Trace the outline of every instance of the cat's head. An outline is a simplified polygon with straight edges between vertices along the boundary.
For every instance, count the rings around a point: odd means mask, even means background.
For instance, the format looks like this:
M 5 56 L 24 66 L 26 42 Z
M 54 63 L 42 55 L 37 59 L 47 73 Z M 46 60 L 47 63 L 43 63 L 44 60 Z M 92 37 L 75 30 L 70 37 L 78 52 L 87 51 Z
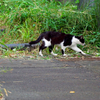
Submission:
M 78 36 L 76 37 L 79 41 L 80 46 L 81 45 L 85 45 L 85 41 L 83 37 L 84 36 Z

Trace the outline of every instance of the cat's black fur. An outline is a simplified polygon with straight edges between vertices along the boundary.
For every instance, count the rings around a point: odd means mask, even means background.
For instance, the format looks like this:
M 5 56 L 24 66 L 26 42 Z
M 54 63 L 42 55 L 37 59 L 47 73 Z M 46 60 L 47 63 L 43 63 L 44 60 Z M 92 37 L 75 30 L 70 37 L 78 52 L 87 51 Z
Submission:
M 68 34 L 58 32 L 53 32 L 51 31 L 42 33 L 41 34 L 36 41 L 32 41 L 29 43 L 31 47 L 33 44 L 36 44 L 40 42 L 42 39 L 42 43 L 39 49 L 39 55 L 43 56 L 42 51 L 44 49 L 48 47 L 49 47 L 49 52 L 50 50 L 51 54 L 56 55 L 58 54 L 54 54 L 52 50 L 53 50 L 54 45 L 58 44 L 59 45 L 61 46 L 62 51 L 62 55 L 65 56 L 66 56 L 65 52 L 65 48 L 69 47 L 70 48 L 76 51 L 82 53 L 80 54 L 86 55 L 83 51 L 78 48 L 77 45 L 78 44 L 84 45 L 85 44 L 84 41 L 83 36 L 75 36 Z

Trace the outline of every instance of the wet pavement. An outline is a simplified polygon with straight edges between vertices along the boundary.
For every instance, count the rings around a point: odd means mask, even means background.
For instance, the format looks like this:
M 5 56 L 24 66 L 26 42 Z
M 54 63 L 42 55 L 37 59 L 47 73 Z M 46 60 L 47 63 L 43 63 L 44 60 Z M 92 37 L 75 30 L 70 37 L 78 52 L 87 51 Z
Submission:
M 2 91 L 5 96 L 5 100 L 100 100 L 100 60 L 86 61 L 81 60 L 77 61 L 62 61 L 54 59 L 50 60 L 33 60 L 15 59 L 0 59 L 0 90 Z

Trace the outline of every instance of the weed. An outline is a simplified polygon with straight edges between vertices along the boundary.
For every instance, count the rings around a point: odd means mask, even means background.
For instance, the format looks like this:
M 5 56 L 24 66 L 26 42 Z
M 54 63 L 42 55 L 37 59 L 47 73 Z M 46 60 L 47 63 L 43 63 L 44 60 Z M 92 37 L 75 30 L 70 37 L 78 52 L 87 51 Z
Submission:
M 45 31 L 57 31 L 64 32 L 67 34 L 69 33 L 73 35 L 83 35 L 85 38 L 87 44 L 91 44 L 92 45 L 92 49 L 94 48 L 99 50 L 100 51 L 98 47 L 100 47 L 100 42 L 99 44 L 100 36 L 100 32 L 99 32 L 97 18 L 99 10 L 99 0 L 96 4 L 96 6 L 91 9 L 85 9 L 81 11 L 77 10 L 77 5 L 69 2 L 62 3 L 54 0 L 12 0 L 0 0 L 0 9 L 2 9 L 0 12 L 0 29 L 4 28 L 6 30 L 3 32 L 0 31 L 0 42 L 4 43 L 2 44 L 9 43 L 19 43 L 28 42 L 32 40 L 35 40 L 39 35 L 41 33 Z M 2 50 L 5 52 L 5 55 L 10 55 L 8 54 L 10 53 L 6 54 L 6 51 Z M 76 0 L 76 3 L 79 3 L 79 0 Z

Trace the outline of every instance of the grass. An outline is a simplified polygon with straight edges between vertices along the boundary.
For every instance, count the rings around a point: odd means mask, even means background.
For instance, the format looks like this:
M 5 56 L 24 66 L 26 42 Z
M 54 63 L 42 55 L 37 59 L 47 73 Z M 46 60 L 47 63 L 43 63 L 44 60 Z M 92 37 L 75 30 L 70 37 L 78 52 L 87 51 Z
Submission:
M 14 69 L 8 68 L 0 68 L 0 73 L 7 73 L 8 71 L 12 71 Z
M 0 100 L 1 100 L 3 96 L 2 92 L 0 92 Z
M 69 2 L 63 3 L 57 2 L 54 0 L 49 1 L 47 0 L 4 0 L 0 0 L 0 9 L 2 9 L 0 12 L 0 29 L 5 29 L 2 33 L 0 30 L 0 43 L 4 44 L 21 43 L 30 42 L 31 40 L 35 40 L 39 35 L 41 33 L 45 31 L 56 31 L 65 32 L 66 34 L 79 35 L 83 35 L 86 41 L 87 46 L 83 47 L 79 47 L 85 51 L 92 50 L 92 53 L 99 52 L 100 52 L 100 33 L 99 29 L 97 25 L 98 25 L 97 19 L 98 13 L 94 13 L 97 11 L 99 12 L 100 7 L 96 4 L 100 4 L 99 1 L 95 4 L 97 5 L 91 9 L 85 9 L 81 11 L 77 10 L 77 5 Z M 16 54 L 16 52 L 9 50 L 6 51 L 3 49 L 4 50 L 0 50 L 4 56 L 8 56 L 12 53 Z

